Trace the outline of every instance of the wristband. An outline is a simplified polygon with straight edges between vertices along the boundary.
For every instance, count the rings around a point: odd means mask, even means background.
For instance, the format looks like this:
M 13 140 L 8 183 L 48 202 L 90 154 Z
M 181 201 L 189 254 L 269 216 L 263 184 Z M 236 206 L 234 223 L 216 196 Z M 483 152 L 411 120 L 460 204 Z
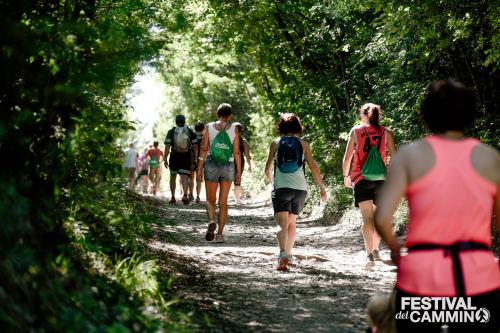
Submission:
M 348 176 L 342 176 L 345 178 L 350 177 L 350 175 L 346 175 Z
M 201 157 L 198 157 L 198 160 L 204 161 L 205 160 Z

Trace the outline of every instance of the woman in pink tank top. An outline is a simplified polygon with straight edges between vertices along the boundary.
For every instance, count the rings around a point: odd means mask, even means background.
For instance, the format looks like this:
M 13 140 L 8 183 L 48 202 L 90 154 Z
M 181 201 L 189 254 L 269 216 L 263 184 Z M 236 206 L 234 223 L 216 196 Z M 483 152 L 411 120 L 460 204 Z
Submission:
M 496 150 L 464 135 L 464 131 L 473 124 L 476 103 L 473 92 L 456 81 L 436 81 L 430 87 L 421 111 L 425 123 L 434 134 L 401 148 L 393 159 L 386 182 L 381 192 L 375 219 L 377 230 L 389 246 L 398 268 L 396 287 L 396 315 L 397 332 L 441 332 L 442 325 L 447 325 L 450 332 L 500 332 L 500 267 L 490 248 L 492 243 L 491 230 L 492 215 L 500 216 L 500 202 L 498 193 L 500 186 L 500 156 Z M 469 300 L 476 309 L 468 308 L 473 315 L 464 324 L 463 313 L 433 320 L 423 320 L 425 311 L 416 308 L 423 297 L 465 297 L 466 305 Z M 407 196 L 409 207 L 409 223 L 405 246 L 408 250 L 406 255 L 400 255 L 401 248 L 392 232 L 391 223 L 393 213 L 403 195 Z M 443 312 L 443 308 L 433 303 L 429 311 Z M 413 318 L 405 318 L 404 313 L 414 313 Z M 500 219 L 496 218 L 497 230 L 500 230 Z M 410 300 L 417 303 L 409 304 Z

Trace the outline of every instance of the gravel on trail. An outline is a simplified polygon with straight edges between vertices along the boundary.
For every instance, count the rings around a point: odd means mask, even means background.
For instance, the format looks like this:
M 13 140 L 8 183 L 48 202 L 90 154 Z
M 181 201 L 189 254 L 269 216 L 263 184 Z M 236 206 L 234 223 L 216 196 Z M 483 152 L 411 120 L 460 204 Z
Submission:
M 177 276 L 173 283 L 178 297 L 196 302 L 196 306 L 209 314 L 215 314 L 209 318 L 214 332 L 364 332 L 367 326 L 365 307 L 371 295 L 391 292 L 395 281 L 396 269 L 390 262 L 387 248 L 382 247 L 381 253 L 382 261 L 367 263 L 360 227 L 362 219 L 356 209 L 349 210 L 336 224 L 325 224 L 315 215 L 298 220 L 297 237 L 292 266 L 288 272 L 276 272 L 278 248 L 275 235 L 276 231 L 269 197 L 262 196 L 238 206 L 230 202 L 229 219 L 224 231 L 225 243 L 206 242 L 204 238 L 207 222 L 204 204 L 170 205 L 165 199 L 161 205 L 162 222 L 155 226 L 155 235 L 150 245 L 153 250 L 174 263 Z

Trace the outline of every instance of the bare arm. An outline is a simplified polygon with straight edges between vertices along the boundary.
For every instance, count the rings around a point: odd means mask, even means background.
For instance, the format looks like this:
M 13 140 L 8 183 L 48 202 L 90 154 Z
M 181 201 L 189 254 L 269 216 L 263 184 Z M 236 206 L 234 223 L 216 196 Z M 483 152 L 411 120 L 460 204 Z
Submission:
M 380 196 L 377 201 L 378 201 L 375 216 L 375 228 L 379 234 L 389 246 L 394 261 L 397 262 L 397 258 L 399 255 L 400 246 L 395 238 L 392 227 L 393 214 L 405 192 L 408 182 L 408 178 L 406 150 L 404 150 L 395 154 L 395 155 L 389 169 L 388 175 L 384 184 L 381 190 Z
M 201 150 L 199 153 L 197 164 L 197 177 L 199 181 L 202 181 L 203 177 L 203 172 L 202 174 L 204 160 L 206 159 L 208 153 L 209 145 L 209 141 L 208 132 L 206 128 L 203 133 L 203 135 L 201 145 Z
M 396 151 L 394 136 L 393 131 L 388 129 L 386 129 L 387 141 L 387 148 L 389 155 L 392 158 L 393 157 Z
M 494 210 L 496 225 L 497 234 L 500 235 L 500 173 L 497 172 L 497 191 L 495 199 L 494 208 Z M 496 157 L 497 166 L 496 170 L 500 170 L 500 158 L 497 152 Z
M 349 188 L 352 188 L 352 181 L 350 177 L 350 168 L 354 152 L 355 144 L 355 139 L 354 132 L 355 131 L 351 130 L 343 159 L 342 166 L 344 181 L 344 185 Z
M 319 168 L 316 162 L 314 161 L 311 150 L 308 144 L 304 141 L 302 141 L 302 143 L 304 150 L 305 161 L 310 169 L 314 180 L 316 184 L 320 189 L 321 200 L 326 202 L 327 197 L 326 193 L 321 176 Z
M 243 152 L 249 165 L 249 170 L 251 173 L 252 169 L 252 160 L 251 158 L 249 146 L 247 142 L 245 140 L 244 142 L 244 152 Z
M 271 143 L 269 150 L 268 158 L 267 158 L 265 166 L 264 171 L 265 176 L 268 181 L 271 182 L 273 181 L 273 174 L 272 170 L 274 157 L 275 155 L 277 145 L 276 140 Z
M 198 163 L 195 161 L 198 161 L 199 153 L 199 149 L 197 144 L 196 143 L 193 147 L 193 150 L 195 163 Z
M 497 234 L 499 234 L 500 236 L 500 180 L 497 184 L 497 192 L 495 201 L 495 205 L 494 209 L 496 225 Z
M 166 144 L 168 145 L 165 145 L 164 152 L 164 164 L 167 169 L 169 165 L 168 164 L 168 157 L 170 150 L 170 145 Z
M 236 169 L 236 180 L 238 183 L 241 178 L 241 159 L 240 142 L 240 137 L 238 132 L 234 139 L 233 144 L 233 153 Z

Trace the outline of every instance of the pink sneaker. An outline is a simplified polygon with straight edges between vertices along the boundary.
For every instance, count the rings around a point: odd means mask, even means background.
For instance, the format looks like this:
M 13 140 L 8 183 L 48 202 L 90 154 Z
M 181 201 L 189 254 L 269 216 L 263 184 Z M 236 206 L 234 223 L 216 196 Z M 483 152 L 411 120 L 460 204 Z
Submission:
M 226 242 L 224 240 L 224 238 L 222 234 L 218 234 L 217 233 L 215 242 L 218 243 L 222 243 Z
M 288 265 L 289 261 L 288 257 L 284 251 L 281 251 L 278 260 L 278 265 L 277 270 L 280 271 L 287 271 L 288 269 Z

